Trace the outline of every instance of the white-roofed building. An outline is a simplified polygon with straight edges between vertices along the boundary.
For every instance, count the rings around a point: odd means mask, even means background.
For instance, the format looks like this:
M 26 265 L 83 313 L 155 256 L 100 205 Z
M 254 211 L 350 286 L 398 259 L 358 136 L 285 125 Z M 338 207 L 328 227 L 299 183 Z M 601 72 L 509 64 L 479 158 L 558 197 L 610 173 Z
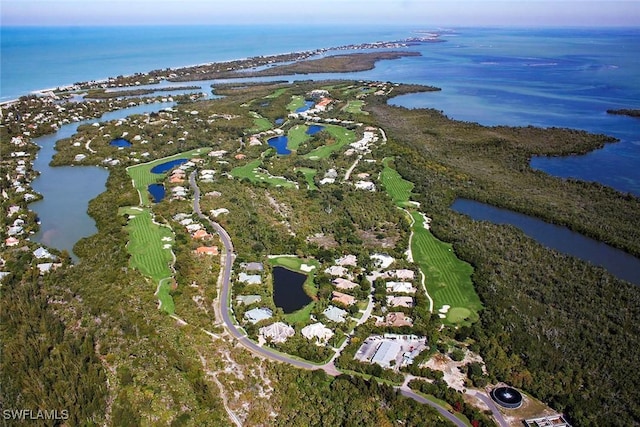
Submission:
M 374 264 L 380 268 L 385 269 L 389 267 L 395 260 L 394 258 L 390 256 L 385 254 L 381 254 L 377 253 L 370 256 L 370 257 L 374 262 Z
M 282 322 L 276 322 L 272 324 L 261 328 L 260 327 L 259 332 L 265 340 L 269 339 L 275 343 L 282 343 L 295 334 L 295 330 L 290 326 Z
M 333 276 L 345 276 L 348 274 L 348 270 L 344 267 L 340 266 L 332 266 L 324 270 L 325 274 L 326 273 Z
M 395 341 L 383 341 L 377 349 L 375 354 L 371 360 L 372 363 L 376 363 L 384 368 L 388 368 L 395 364 L 397 356 L 402 351 L 402 346 L 400 342 L 393 340 Z
M 408 293 L 413 294 L 417 291 L 410 282 L 399 282 L 391 281 L 386 283 L 386 288 L 388 292 L 399 293 Z
M 333 331 L 332 331 L 323 324 L 319 322 L 318 323 L 312 324 L 302 328 L 301 332 L 304 337 L 310 340 L 316 337 L 316 344 L 320 345 L 325 343 L 334 335 Z
M 259 275 L 250 275 L 243 272 L 240 272 L 238 276 L 238 281 L 243 283 L 252 284 L 260 284 L 262 283 L 261 276 Z
M 399 279 L 404 280 L 414 280 L 415 274 L 413 270 L 405 269 L 397 269 L 399 270 L 394 270 L 389 272 L 389 274 Z

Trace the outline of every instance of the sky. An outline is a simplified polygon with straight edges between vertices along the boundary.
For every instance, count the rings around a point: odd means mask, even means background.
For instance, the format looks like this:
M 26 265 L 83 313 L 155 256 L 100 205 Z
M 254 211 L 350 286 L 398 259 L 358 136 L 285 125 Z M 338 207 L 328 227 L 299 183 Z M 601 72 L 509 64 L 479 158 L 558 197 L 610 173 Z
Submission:
M 640 26 L 640 0 L 392 0 L 189 0 L 1 0 L 0 9 L 1 26 L 30 25 L 40 26 L 117 25 L 253 24 L 263 23 L 280 24 L 286 23 L 305 24 L 357 24 L 398 25 L 402 24 L 440 26 Z

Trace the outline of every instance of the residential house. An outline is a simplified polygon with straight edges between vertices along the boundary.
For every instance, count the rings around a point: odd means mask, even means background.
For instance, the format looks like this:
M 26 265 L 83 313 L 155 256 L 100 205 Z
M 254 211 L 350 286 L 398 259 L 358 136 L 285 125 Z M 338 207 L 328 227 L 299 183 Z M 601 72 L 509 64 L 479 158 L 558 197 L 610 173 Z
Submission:
M 207 239 L 212 237 L 212 235 L 207 232 L 207 231 L 203 229 L 198 229 L 200 230 L 195 231 L 192 236 L 195 239 Z
M 326 273 L 333 276 L 345 276 L 348 274 L 348 270 L 344 267 L 340 266 L 332 266 L 324 270 L 325 274 Z
M 10 237 L 5 240 L 5 244 L 8 248 L 9 247 L 15 246 L 19 244 L 19 240 L 18 239 L 13 237 Z
M 405 307 L 409 308 L 413 307 L 413 298 L 408 296 L 394 296 L 388 295 L 386 299 L 387 299 L 387 305 L 393 307 Z
M 337 278 L 332 281 L 332 283 L 339 289 L 343 289 L 347 290 L 352 289 L 359 287 L 359 285 L 358 284 L 346 279 L 342 278 Z
M 245 271 L 250 272 L 261 272 L 265 269 L 264 268 L 263 264 L 259 262 L 248 262 L 250 263 L 245 263 L 241 264 L 241 266 Z
M 332 294 L 332 301 L 340 303 L 346 306 L 348 306 L 352 305 L 356 303 L 356 298 L 350 295 L 335 291 L 333 291 Z
M 240 295 L 236 297 L 236 300 L 238 304 L 250 305 L 261 301 L 261 296 L 259 295 Z
M 216 246 L 209 247 L 205 246 L 201 246 L 196 249 L 195 252 L 200 255 L 208 255 L 217 256 L 219 253 L 218 247 Z
M 262 280 L 260 275 L 250 275 L 243 272 L 240 272 L 238 276 L 238 281 L 243 283 L 250 284 L 261 284 Z
M 411 281 L 415 279 L 414 278 L 415 274 L 413 270 L 405 269 L 397 269 L 399 270 L 394 270 L 389 272 L 389 274 L 401 280 L 407 280 Z
M 51 253 L 44 248 L 40 247 L 34 251 L 33 254 L 36 258 L 40 259 L 47 258 L 55 258 Z
M 391 281 L 386 283 L 386 287 L 388 292 L 399 293 L 408 293 L 413 294 L 417 291 L 410 282 L 399 282 Z
M 330 305 L 323 311 L 323 315 L 329 320 L 337 323 L 341 323 L 345 322 L 348 312 L 344 310 L 334 306 Z
M 255 308 L 244 313 L 245 319 L 253 324 L 255 324 L 261 321 L 272 317 L 273 313 L 269 308 Z
M 290 326 L 282 322 L 276 322 L 272 324 L 259 329 L 259 333 L 263 336 L 265 340 L 269 339 L 275 343 L 282 343 L 295 334 L 295 330 Z
M 316 337 L 316 344 L 320 345 L 324 344 L 334 335 L 333 331 L 332 331 L 323 324 L 319 322 L 318 323 L 312 324 L 302 328 L 301 332 L 304 337 L 310 340 Z
M 355 255 L 349 254 L 335 260 L 335 264 L 337 265 L 344 266 L 357 266 L 357 258 Z
M 395 327 L 408 326 L 412 326 L 413 322 L 411 318 L 407 317 L 404 313 L 400 312 L 391 312 L 386 315 L 384 322 L 377 322 L 377 326 L 390 326 Z

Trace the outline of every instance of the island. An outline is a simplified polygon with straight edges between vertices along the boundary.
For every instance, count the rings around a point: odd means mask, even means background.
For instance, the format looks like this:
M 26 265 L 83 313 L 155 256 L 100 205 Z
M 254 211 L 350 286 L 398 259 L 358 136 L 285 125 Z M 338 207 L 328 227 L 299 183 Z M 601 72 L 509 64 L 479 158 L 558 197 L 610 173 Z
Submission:
M 39 97 L 26 97 L 2 107 L 2 162 L 8 172 L 2 179 L 5 241 L 1 255 L 5 365 L 19 368 L 2 374 L 3 393 L 27 406 L 74 398 L 67 415 L 71 424 L 141 422 L 205 425 L 342 425 L 426 424 L 487 426 L 532 418 L 602 424 L 613 418 L 630 424 L 638 408 L 639 373 L 628 364 L 640 358 L 640 289 L 595 266 L 545 248 L 514 228 L 471 219 L 450 209 L 455 198 L 467 198 L 524 213 L 565 226 L 637 256 L 640 252 L 637 224 L 640 199 L 600 185 L 551 177 L 528 166 L 531 156 L 585 153 L 615 140 L 569 129 L 490 127 L 452 120 L 435 110 L 393 107 L 388 100 L 403 94 L 435 91 L 439 88 L 389 82 L 338 80 L 213 83 L 214 99 L 205 99 L 200 91 L 173 96 L 134 87 L 161 80 L 193 81 L 224 77 L 269 76 L 368 69 L 378 60 L 400 60 L 395 41 L 378 52 L 338 54 L 319 59 L 308 53 L 120 77 L 104 82 L 85 82 Z M 28 204 L 40 197 L 29 186 L 38 173 L 31 165 L 38 150 L 33 138 L 109 111 L 122 112 L 117 118 L 84 123 L 57 144 L 52 164 L 61 167 L 99 165 L 109 172 L 105 190 L 88 205 L 99 232 L 77 242 L 73 249 L 79 260 L 29 238 L 39 225 Z M 127 108 L 152 107 L 164 101 L 171 106 L 128 114 Z M 70 100 L 90 90 L 97 99 Z M 113 85 L 124 88 L 116 99 L 108 95 Z

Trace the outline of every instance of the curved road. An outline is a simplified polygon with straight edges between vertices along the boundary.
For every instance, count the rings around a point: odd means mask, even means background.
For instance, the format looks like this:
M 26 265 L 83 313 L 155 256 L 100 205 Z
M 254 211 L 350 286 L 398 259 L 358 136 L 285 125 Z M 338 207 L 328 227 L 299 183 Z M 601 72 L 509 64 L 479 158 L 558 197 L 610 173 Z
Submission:
M 311 370 L 323 369 L 330 375 L 336 376 L 341 373 L 330 363 L 326 365 L 318 365 L 292 358 L 286 355 L 274 352 L 258 345 L 252 341 L 235 325 L 231 317 L 228 305 L 230 295 L 231 271 L 234 259 L 233 247 L 231 239 L 226 230 L 201 212 L 200 203 L 200 191 L 195 180 L 197 170 L 189 175 L 189 183 L 194 193 L 193 210 L 203 220 L 208 222 L 218 233 L 225 249 L 223 274 L 221 290 L 218 297 L 220 302 L 219 310 L 225 327 L 238 342 L 254 354 L 258 354 L 269 359 L 289 364 L 299 368 Z M 404 397 L 408 397 L 420 403 L 434 407 L 441 415 L 459 427 L 466 427 L 466 424 L 452 414 L 443 407 L 417 394 L 406 386 L 396 387 Z
M 195 181 L 196 170 L 189 175 L 189 183 L 194 192 L 193 208 L 196 214 L 202 219 L 208 222 L 217 232 L 225 249 L 224 260 L 224 266 L 221 290 L 218 297 L 220 302 L 220 313 L 225 326 L 230 333 L 241 344 L 252 352 L 273 360 L 290 364 L 297 367 L 310 370 L 321 369 L 322 366 L 299 360 L 269 350 L 256 344 L 252 341 L 234 324 L 227 304 L 230 298 L 230 294 L 231 272 L 234 259 L 233 245 L 230 237 L 224 228 L 202 213 L 199 202 L 200 196 L 200 191 Z

